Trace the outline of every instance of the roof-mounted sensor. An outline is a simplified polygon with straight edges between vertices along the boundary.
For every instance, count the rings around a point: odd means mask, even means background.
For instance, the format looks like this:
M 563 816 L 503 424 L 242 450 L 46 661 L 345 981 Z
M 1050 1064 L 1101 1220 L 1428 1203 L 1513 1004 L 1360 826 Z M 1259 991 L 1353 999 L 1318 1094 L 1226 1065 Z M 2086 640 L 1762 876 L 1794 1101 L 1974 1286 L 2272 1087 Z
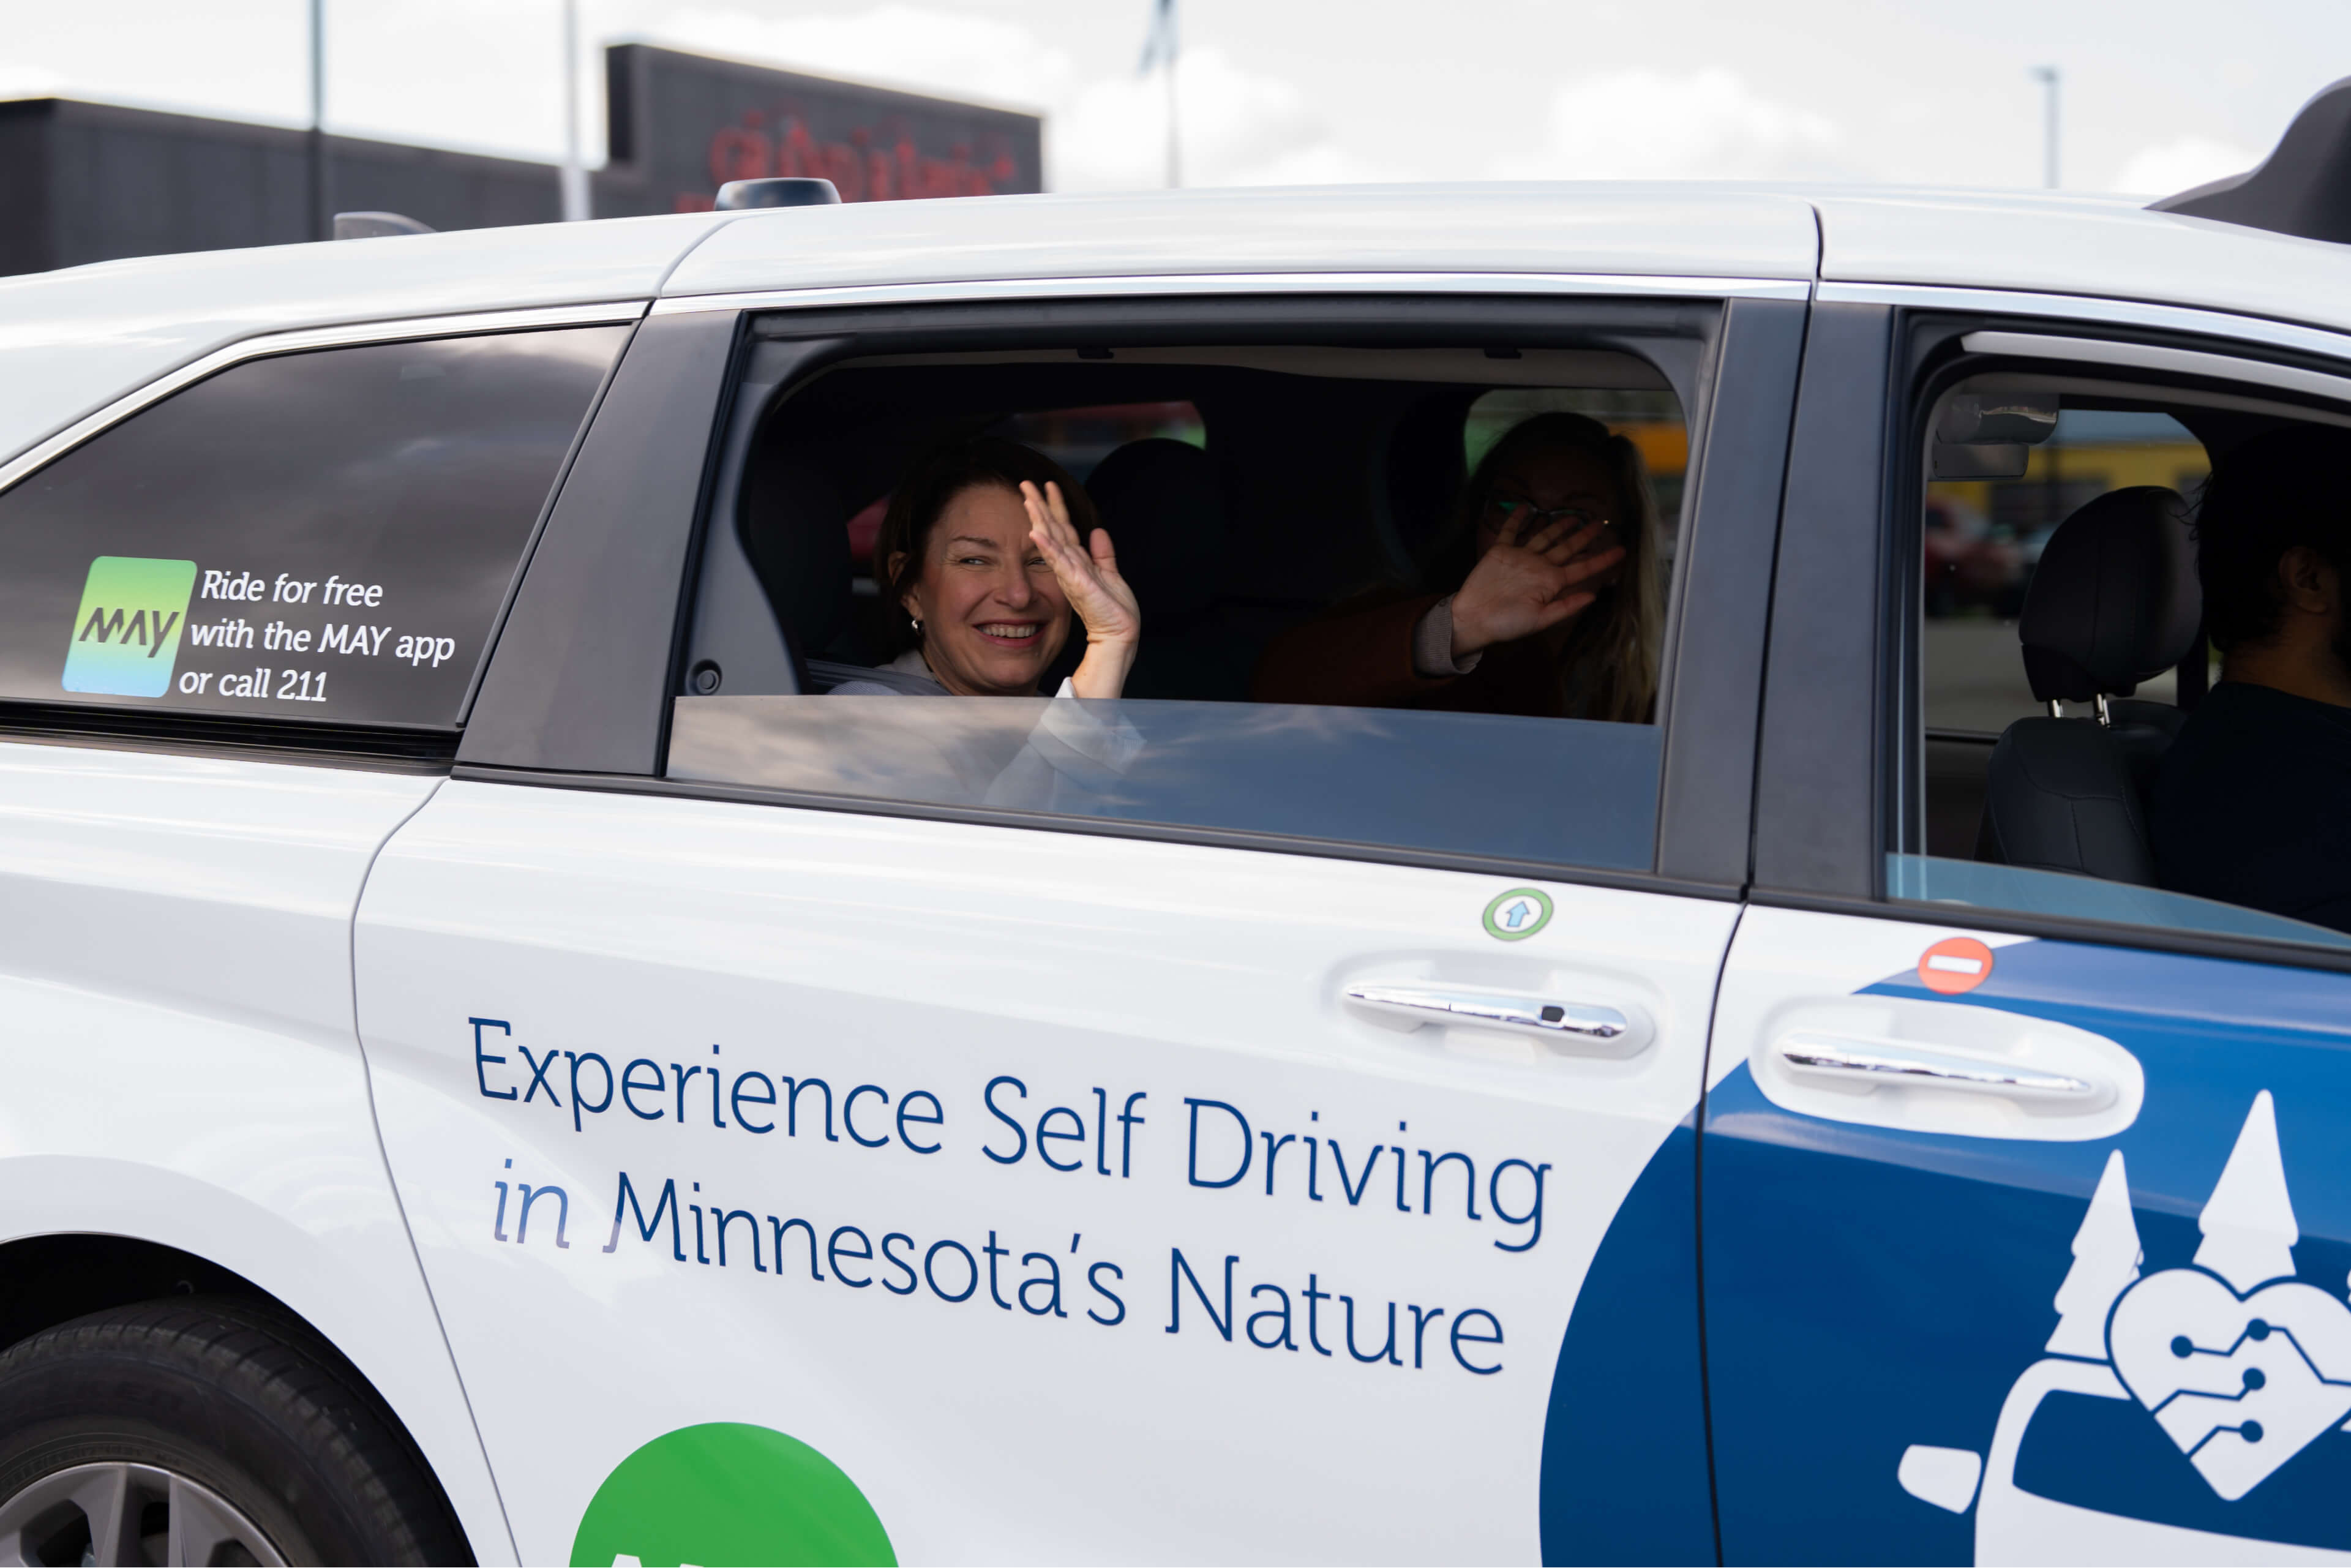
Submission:
M 2332 243 L 2351 243 L 2351 77 L 2323 89 L 2298 113 L 2270 156 L 2252 172 L 2220 179 L 2149 204 L 2152 210 L 2171 212 Z
M 356 211 L 334 214 L 332 221 L 332 236 L 336 241 L 434 233 L 430 226 L 400 214 L 380 211 Z
M 841 198 L 833 182 L 823 178 L 774 177 L 737 181 L 723 183 L 716 196 L 715 208 L 721 211 L 841 204 Z

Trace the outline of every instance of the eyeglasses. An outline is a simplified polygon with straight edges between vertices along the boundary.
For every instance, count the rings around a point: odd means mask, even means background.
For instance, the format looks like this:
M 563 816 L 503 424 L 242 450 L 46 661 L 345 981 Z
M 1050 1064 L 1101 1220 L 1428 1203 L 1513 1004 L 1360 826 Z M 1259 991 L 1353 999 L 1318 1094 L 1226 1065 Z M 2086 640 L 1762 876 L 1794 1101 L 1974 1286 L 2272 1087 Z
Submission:
M 1607 517 L 1576 506 L 1541 509 L 1523 497 L 1489 494 L 1483 508 L 1498 530 L 1517 524 L 1522 538 L 1528 538 L 1555 523 L 1565 522 L 1572 533 L 1596 523 L 1604 528 L 1613 526 Z

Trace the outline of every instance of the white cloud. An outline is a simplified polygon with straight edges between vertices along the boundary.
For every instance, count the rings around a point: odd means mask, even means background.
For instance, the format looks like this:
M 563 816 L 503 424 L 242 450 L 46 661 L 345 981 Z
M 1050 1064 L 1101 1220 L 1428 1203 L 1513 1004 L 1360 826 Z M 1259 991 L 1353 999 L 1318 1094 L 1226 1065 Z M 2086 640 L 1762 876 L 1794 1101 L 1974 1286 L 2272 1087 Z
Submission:
M 1237 66 L 1222 50 L 1210 47 L 1186 50 L 1176 72 L 1181 174 L 1186 186 L 1347 183 L 1385 176 L 1385 172 L 1338 147 L 1328 127 L 1293 84 Z M 1048 126 L 1049 161 L 1054 189 L 1143 189 L 1165 183 L 1167 82 L 1157 71 L 1147 77 L 1123 75 L 1102 78 L 1084 88 Z
M 2261 161 L 2262 155 L 2233 144 L 2203 136 L 2186 135 L 2141 150 L 2126 162 L 2113 183 L 2112 189 L 2126 193 L 2158 195 L 2175 193 L 2227 175 L 2246 172 Z
M 1032 109 L 1050 109 L 1067 96 L 1073 67 L 1068 51 L 1044 42 L 1028 27 L 997 18 L 903 3 L 888 3 L 852 14 L 772 18 L 732 8 L 690 7 L 664 16 L 650 38 L 677 47 L 943 95 L 980 99 Z
M 327 113 L 330 128 L 354 134 L 551 159 L 562 152 L 563 96 L 560 11 L 544 0 L 488 4 L 482 0 L 404 0 L 399 5 L 329 5 Z M 582 141 L 591 160 L 601 145 L 601 104 L 583 60 Z
M 1568 179 L 1756 179 L 1854 178 L 1859 172 L 1840 155 L 1841 134 L 1835 122 L 1816 110 L 1762 96 L 1729 68 L 1715 67 L 1679 75 L 1639 68 L 1583 78 L 1556 89 L 1550 102 L 1542 142 L 1537 149 L 1507 153 L 1493 169 L 1497 177 Z

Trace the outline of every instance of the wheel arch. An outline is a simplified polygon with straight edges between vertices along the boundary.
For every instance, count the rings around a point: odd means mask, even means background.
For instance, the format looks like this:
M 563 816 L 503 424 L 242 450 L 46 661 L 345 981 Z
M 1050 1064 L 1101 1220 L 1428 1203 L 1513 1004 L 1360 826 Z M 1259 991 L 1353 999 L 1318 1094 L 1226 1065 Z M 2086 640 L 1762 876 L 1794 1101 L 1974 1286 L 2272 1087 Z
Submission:
M 480 1563 L 516 1563 L 516 1548 L 461 1382 L 405 1230 L 347 1211 L 340 1217 L 360 1235 L 345 1234 L 308 1204 L 231 1189 L 178 1172 L 118 1158 L 36 1155 L 0 1162 L 0 1348 L 88 1313 L 182 1294 L 219 1293 L 266 1301 L 297 1320 L 351 1368 L 420 1454 Z M 354 1250 L 381 1254 L 396 1248 L 414 1289 L 392 1291 L 349 1266 Z

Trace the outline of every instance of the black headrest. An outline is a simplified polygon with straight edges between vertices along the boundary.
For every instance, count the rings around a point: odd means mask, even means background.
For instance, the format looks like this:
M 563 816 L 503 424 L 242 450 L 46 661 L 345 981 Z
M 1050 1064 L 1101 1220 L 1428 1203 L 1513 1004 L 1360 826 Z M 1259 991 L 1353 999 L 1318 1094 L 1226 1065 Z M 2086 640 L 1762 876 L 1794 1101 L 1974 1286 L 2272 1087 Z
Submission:
M 2158 486 L 2135 486 L 2101 495 L 2072 514 L 2049 538 L 2027 592 L 2019 628 L 2028 678 L 2036 701 L 2088 701 L 2101 694 L 2122 696 L 2186 656 L 2200 624 L 2201 608 L 2187 505 L 2179 493 Z
M 846 524 L 849 513 L 832 473 L 806 455 L 785 450 L 752 465 L 744 477 L 741 537 L 779 625 L 801 658 L 827 658 L 849 626 L 852 600 L 852 562 Z
M 1170 438 L 1150 438 L 1131 442 L 1112 452 L 1095 467 L 1085 485 L 1116 548 L 1121 572 L 1134 587 L 1148 627 L 1152 619 L 1204 611 L 1213 599 L 1223 552 L 1225 517 L 1215 463 L 1205 450 Z

